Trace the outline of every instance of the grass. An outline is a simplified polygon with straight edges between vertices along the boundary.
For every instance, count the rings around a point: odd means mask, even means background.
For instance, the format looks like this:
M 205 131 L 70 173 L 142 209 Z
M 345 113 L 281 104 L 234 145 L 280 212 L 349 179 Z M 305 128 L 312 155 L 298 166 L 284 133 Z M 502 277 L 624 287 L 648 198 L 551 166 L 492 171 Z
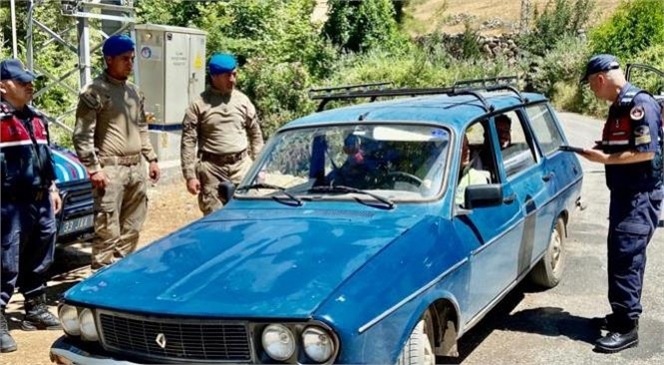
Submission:
M 518 27 L 520 16 L 521 0 L 512 0 L 496 2 L 496 0 L 413 0 L 407 12 L 413 17 L 406 23 L 406 28 L 410 34 L 418 34 L 429 33 L 438 29 L 446 33 L 455 33 L 462 32 L 464 27 L 463 23 L 456 25 L 445 25 L 444 22 L 447 17 L 457 14 L 468 14 L 476 17 L 471 24 L 478 28 L 483 21 L 498 19 L 507 24 L 511 23 Z M 622 0 L 596 0 L 595 10 L 598 14 L 590 19 L 602 20 L 608 17 Z M 509 26 L 506 27 L 482 31 L 483 34 L 498 34 L 510 31 Z M 531 0 L 533 6 L 541 11 L 549 0 Z

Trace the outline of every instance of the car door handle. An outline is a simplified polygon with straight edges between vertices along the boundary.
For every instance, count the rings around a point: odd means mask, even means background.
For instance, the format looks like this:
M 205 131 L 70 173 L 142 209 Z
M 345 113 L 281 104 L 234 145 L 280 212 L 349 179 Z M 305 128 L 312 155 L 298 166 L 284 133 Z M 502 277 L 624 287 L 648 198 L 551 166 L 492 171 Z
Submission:
M 553 178 L 554 174 L 555 173 L 551 172 L 547 174 L 542 176 L 542 180 L 545 182 L 547 182 L 549 181 Z
M 503 202 L 506 204 L 510 204 L 514 202 L 516 199 L 516 194 L 512 194 L 504 198 Z

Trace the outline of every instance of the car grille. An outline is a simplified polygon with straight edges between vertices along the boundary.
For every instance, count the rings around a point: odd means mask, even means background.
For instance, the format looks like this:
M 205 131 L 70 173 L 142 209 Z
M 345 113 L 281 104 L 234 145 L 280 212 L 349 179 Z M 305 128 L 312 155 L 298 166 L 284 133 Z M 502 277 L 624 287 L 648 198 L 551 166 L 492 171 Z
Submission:
M 93 203 L 92 186 L 89 179 L 73 181 L 57 185 L 63 197 L 63 219 L 67 219 L 93 213 Z
M 98 317 L 101 329 L 102 344 L 108 349 L 148 359 L 178 362 L 186 361 L 195 362 L 242 362 L 246 363 L 251 361 L 251 348 L 246 323 L 233 322 L 214 320 L 206 320 L 144 317 L 111 312 L 101 312 Z

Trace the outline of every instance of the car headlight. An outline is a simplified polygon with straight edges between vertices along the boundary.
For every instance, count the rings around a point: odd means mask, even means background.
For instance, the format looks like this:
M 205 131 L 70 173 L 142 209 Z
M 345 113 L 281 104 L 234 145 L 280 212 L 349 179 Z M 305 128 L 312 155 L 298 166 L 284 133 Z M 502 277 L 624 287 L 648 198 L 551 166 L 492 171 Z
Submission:
M 80 312 L 79 318 L 81 338 L 86 341 L 98 341 L 99 339 L 93 313 L 90 309 L 86 308 Z
M 290 358 L 295 353 L 295 342 L 293 334 L 287 327 L 280 324 L 271 324 L 265 328 L 262 334 L 262 344 L 265 351 L 272 359 L 279 361 L 284 361 Z
M 302 341 L 306 355 L 312 360 L 319 363 L 323 363 L 330 359 L 330 358 L 334 352 L 334 341 L 328 332 L 321 328 L 315 327 L 307 327 L 302 334 Z
M 79 331 L 81 330 L 79 318 L 77 308 L 70 305 L 64 304 L 59 308 L 59 312 L 58 314 L 61 325 L 65 333 L 72 336 L 79 336 L 81 332 Z

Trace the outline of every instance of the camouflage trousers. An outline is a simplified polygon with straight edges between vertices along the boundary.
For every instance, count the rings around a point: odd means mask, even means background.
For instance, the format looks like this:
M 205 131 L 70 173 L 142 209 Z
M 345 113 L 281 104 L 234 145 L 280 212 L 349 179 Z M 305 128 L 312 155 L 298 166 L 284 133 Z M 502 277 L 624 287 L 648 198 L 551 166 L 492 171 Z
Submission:
M 207 215 L 223 207 L 226 202 L 221 200 L 218 191 L 219 184 L 223 181 L 230 181 L 237 186 L 250 168 L 253 162 L 250 157 L 246 157 L 234 163 L 221 165 L 206 161 L 199 161 L 196 167 L 196 172 L 201 185 L 201 190 L 198 196 L 199 207 L 203 214 Z
M 108 265 L 126 256 L 136 249 L 139 237 L 139 233 L 145 220 L 147 212 L 147 172 L 143 163 L 131 166 L 113 165 L 103 167 L 103 171 L 107 175 L 109 182 L 105 189 L 93 189 L 95 212 L 95 230 L 96 236 L 93 242 L 92 253 L 92 267 L 96 268 Z

